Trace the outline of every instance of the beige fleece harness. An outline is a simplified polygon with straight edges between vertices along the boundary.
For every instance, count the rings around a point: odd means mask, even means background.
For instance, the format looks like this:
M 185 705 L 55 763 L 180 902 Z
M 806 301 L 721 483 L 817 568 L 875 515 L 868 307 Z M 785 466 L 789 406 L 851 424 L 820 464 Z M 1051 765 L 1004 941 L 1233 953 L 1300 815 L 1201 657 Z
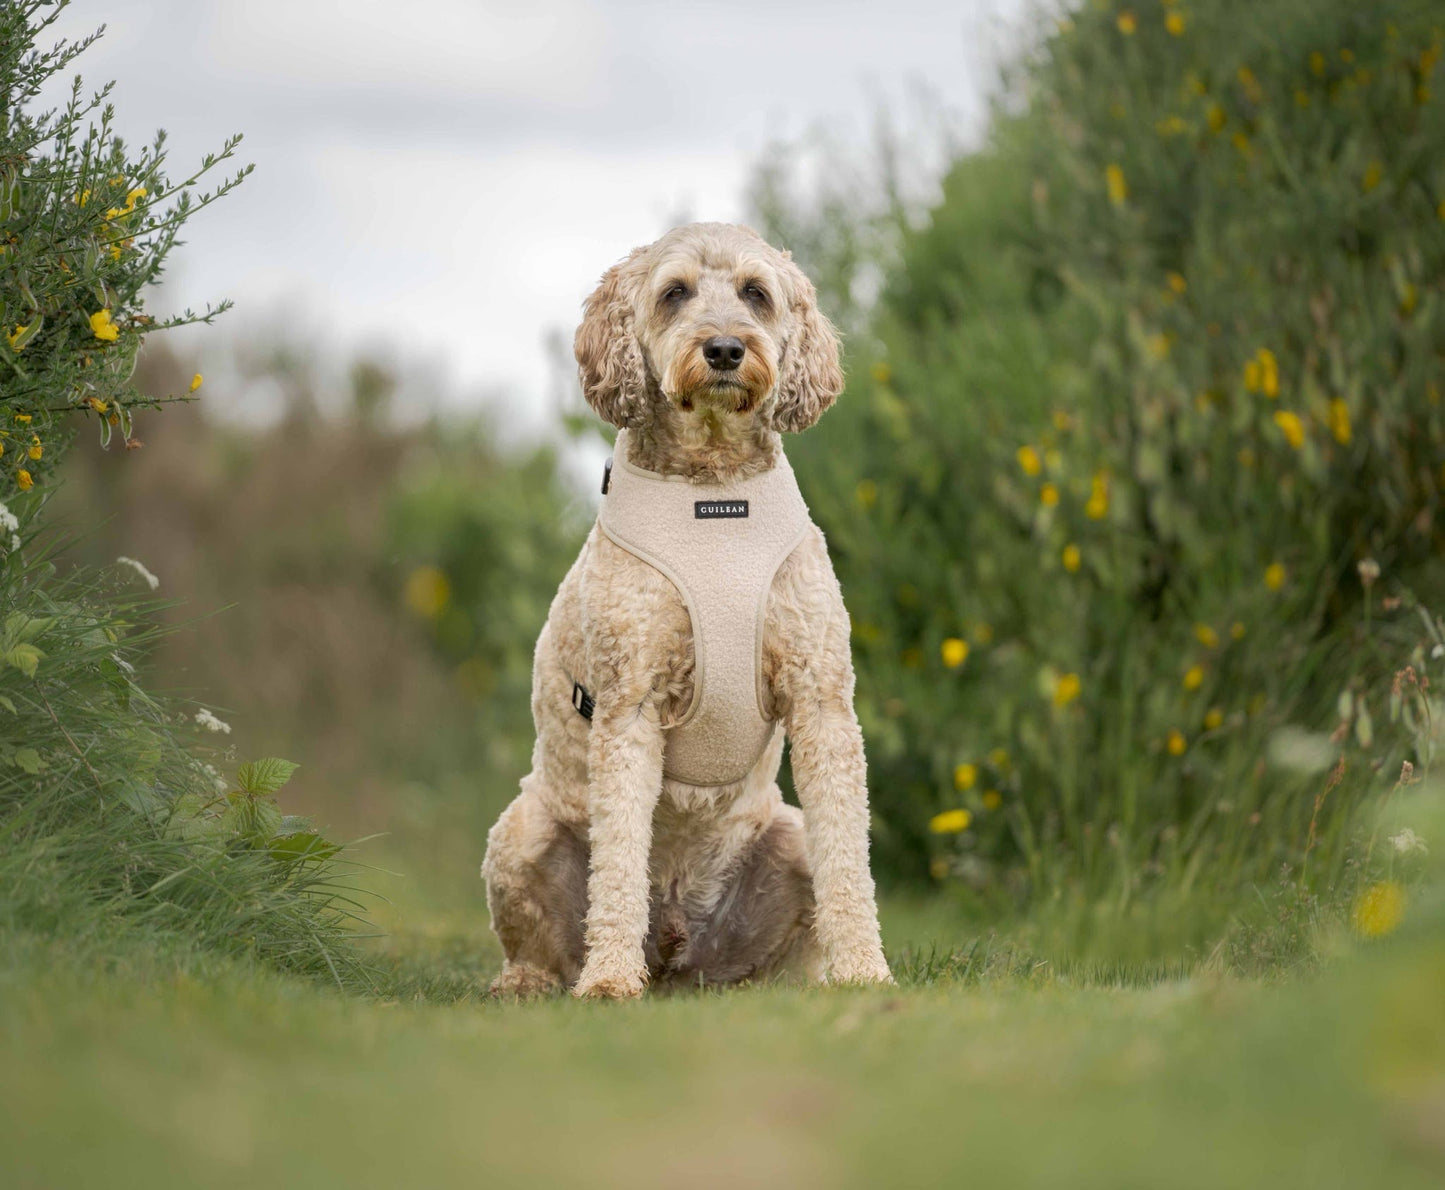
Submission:
M 747 777 L 771 741 L 777 724 L 765 716 L 762 653 L 767 602 L 775 572 L 802 541 L 811 522 L 792 470 L 779 447 L 776 465 L 768 471 L 727 485 L 705 484 L 643 470 L 628 462 L 626 430 L 619 434 L 598 525 L 611 541 L 651 565 L 672 582 L 686 604 L 691 619 L 695 656 L 693 699 L 684 716 L 667 731 L 663 774 L 683 784 L 707 787 L 733 783 Z

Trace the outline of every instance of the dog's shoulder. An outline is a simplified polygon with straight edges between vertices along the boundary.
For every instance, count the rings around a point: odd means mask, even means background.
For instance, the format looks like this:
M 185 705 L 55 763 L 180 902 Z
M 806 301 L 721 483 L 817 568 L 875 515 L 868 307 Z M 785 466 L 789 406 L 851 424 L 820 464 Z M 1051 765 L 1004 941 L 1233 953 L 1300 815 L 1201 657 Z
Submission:
M 678 672 L 690 666 L 692 649 L 691 623 L 684 600 L 670 580 L 646 562 L 617 545 L 594 527 L 576 569 L 576 605 L 581 633 L 591 662 L 609 669 L 631 668 L 646 672 Z

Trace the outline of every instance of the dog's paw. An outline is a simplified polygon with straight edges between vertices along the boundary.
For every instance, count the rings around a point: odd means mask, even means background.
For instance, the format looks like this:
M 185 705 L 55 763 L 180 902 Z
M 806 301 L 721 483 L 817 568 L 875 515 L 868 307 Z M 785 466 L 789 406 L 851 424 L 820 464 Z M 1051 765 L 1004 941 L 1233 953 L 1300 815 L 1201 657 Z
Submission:
M 835 961 L 830 966 L 827 977 L 827 983 L 837 985 L 893 985 L 895 981 L 886 962 L 880 953 L 876 955 Z
M 596 999 L 619 1000 L 641 998 L 645 985 L 641 976 L 616 975 L 601 973 L 590 973 L 585 970 L 573 991 L 574 996 L 585 999 Z
M 561 981 L 557 975 L 540 967 L 525 963 L 508 963 L 490 986 L 490 995 L 497 998 L 527 999 L 552 995 L 561 989 Z

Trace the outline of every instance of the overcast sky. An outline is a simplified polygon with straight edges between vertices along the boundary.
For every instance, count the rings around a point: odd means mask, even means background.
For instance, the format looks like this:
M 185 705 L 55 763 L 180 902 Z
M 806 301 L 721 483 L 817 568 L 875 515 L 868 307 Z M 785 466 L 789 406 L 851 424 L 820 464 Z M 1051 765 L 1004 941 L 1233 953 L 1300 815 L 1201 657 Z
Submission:
M 194 218 L 164 296 L 173 307 L 231 296 L 238 305 L 217 327 L 175 342 L 203 360 L 226 337 L 279 327 L 324 351 L 368 351 L 433 367 L 439 400 L 499 400 L 537 421 L 549 375 L 542 341 L 549 328 L 574 327 L 581 302 L 605 267 L 679 217 L 738 220 L 750 167 L 770 140 L 794 138 L 820 123 L 862 144 L 880 101 L 906 112 L 908 95 L 920 84 L 937 94 L 965 134 L 981 128 L 995 66 L 1023 0 L 848 2 L 844 0 L 494 3 L 490 0 L 75 0 L 57 28 L 71 36 L 107 23 L 105 38 L 76 62 L 89 85 L 114 78 L 122 131 L 138 140 L 165 126 L 172 138 L 172 179 L 233 131 L 244 132 L 243 157 L 258 169 L 236 193 Z

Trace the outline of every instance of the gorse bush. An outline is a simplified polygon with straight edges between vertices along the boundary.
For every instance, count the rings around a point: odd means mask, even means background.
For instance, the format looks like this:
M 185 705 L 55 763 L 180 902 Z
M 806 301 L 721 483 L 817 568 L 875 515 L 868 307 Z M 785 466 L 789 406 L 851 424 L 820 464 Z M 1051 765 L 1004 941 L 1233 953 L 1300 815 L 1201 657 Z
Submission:
M 143 292 L 162 276 L 166 259 L 189 215 L 233 189 L 251 169 L 247 165 L 207 194 L 196 191 L 201 178 L 233 154 L 241 138 L 233 137 L 184 181 L 170 184 L 164 171 L 167 157 L 164 134 L 135 154 L 112 130 L 114 109 L 107 101 L 111 85 L 87 97 L 78 75 L 64 107 L 35 113 L 33 107 L 45 84 L 63 72 L 99 35 L 40 51 L 35 44 L 66 4 L 30 0 L 0 4 L 0 332 L 0 500 L 32 488 L 56 462 L 60 436 L 76 414 L 97 420 L 103 444 L 116 429 L 129 444 L 134 407 L 159 403 L 155 397 L 143 399 L 129 382 L 140 343 L 151 332 L 211 319 L 228 305 L 158 320 L 144 311 Z
M 1386 728 L 1391 669 L 1414 622 L 1412 591 L 1438 605 L 1445 459 L 1445 113 L 1436 66 L 1445 43 L 1439 6 L 1405 0 L 1376 4 L 1217 1 L 1087 5 L 1062 22 L 1022 67 L 1012 107 L 997 114 L 987 147 L 955 164 L 926 223 L 905 231 L 867 333 L 853 342 L 849 393 L 819 431 L 791 447 L 816 516 L 830 536 L 852 615 L 881 861 L 896 876 L 961 880 L 982 889 L 1109 891 L 1124 905 L 1150 885 L 1236 884 L 1310 859 L 1314 879 L 1333 880 L 1345 859 L 1352 811 L 1378 768 L 1398 770 L 1410 738 Z
M 301 819 L 282 815 L 274 797 L 296 766 L 274 759 L 240 767 L 233 782 L 196 757 L 195 731 L 229 733 L 229 727 L 205 709 L 190 716 L 149 697 L 135 680 L 136 662 L 155 637 L 150 608 L 120 593 L 116 571 L 78 569 L 63 578 L 34 537 L 45 477 L 56 464 L 73 417 L 98 418 L 103 444 L 116 429 L 129 447 L 134 407 L 157 404 L 130 385 L 136 351 L 147 332 L 210 318 L 225 307 L 157 322 L 144 312 L 143 289 L 158 278 L 187 216 L 233 187 L 247 171 L 193 201 L 195 180 L 234 150 L 238 137 L 179 186 L 165 180 L 163 138 L 133 159 L 112 132 L 108 88 L 84 102 L 79 78 L 64 109 L 35 115 L 30 109 L 45 82 L 69 65 L 95 38 L 40 51 L 34 45 L 64 4 L 0 4 L 0 328 L 0 498 L 0 598 L 0 931 L 41 936 L 133 936 L 153 945 L 250 954 L 283 967 L 344 981 L 361 975 L 347 936 L 354 905 L 340 883 L 332 846 Z M 128 564 L 153 587 L 155 578 L 139 563 Z

